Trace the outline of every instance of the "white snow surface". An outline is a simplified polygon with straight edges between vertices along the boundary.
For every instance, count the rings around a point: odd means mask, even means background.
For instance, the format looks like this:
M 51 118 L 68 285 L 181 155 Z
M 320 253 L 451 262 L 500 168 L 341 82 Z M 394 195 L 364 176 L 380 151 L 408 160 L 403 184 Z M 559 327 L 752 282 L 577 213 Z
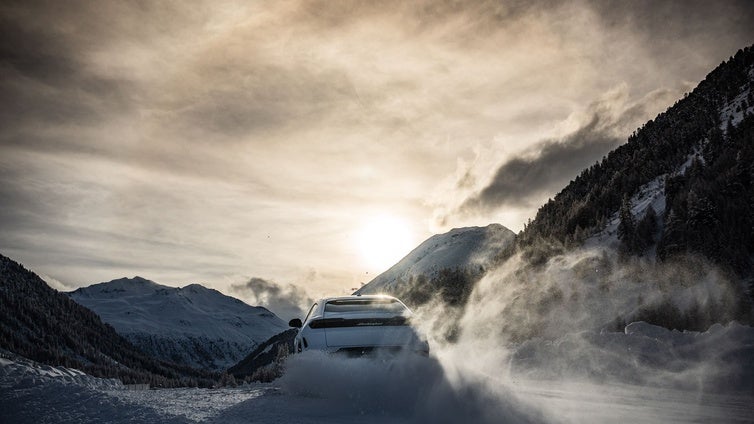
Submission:
M 411 277 L 417 278 L 421 274 L 430 279 L 443 269 L 463 269 L 475 272 L 479 271 L 480 267 L 487 268 L 493 256 L 514 241 L 515 233 L 500 224 L 492 224 L 485 227 L 473 227 L 457 228 L 443 234 L 434 235 L 422 243 L 396 264 L 356 291 L 355 294 L 395 293 L 402 287 L 406 285 Z
M 104 322 L 113 326 L 117 332 L 142 349 L 159 357 L 195 366 L 222 369 L 230 367 L 245 357 L 254 347 L 289 327 L 272 312 L 262 307 L 251 306 L 239 300 L 195 283 L 181 288 L 168 287 L 139 277 L 114 280 L 79 289 L 69 294 L 73 300 L 97 313 Z
M 44 366 L 20 358 L 0 359 L 0 408 L 4 422 L 21 423 L 103 422 L 114 423 L 164 422 L 169 423 L 484 423 L 707 423 L 751 423 L 754 416 L 753 375 L 754 329 L 736 324 L 717 325 L 705 332 L 674 332 L 643 323 L 631 323 L 623 333 L 591 332 L 569 333 L 554 341 L 536 341 L 496 352 L 477 352 L 464 345 L 442 348 L 430 357 L 409 356 L 392 360 L 359 358 L 350 360 L 311 351 L 288 359 L 284 377 L 272 383 L 220 389 L 172 389 L 129 391 L 113 380 L 95 379 L 75 370 Z M 501 359 L 502 368 L 488 357 Z M 592 346 L 595 350 L 585 354 L 585 346 Z
M 666 206 L 665 185 L 666 179 L 670 176 L 684 175 L 692 163 L 694 159 L 705 160 L 698 149 L 688 155 L 687 160 L 676 170 L 669 175 L 665 174 L 660 175 L 651 181 L 641 186 L 637 193 L 630 198 L 631 212 L 637 222 L 643 218 L 650 206 L 653 208 L 657 216 L 657 236 L 662 233 L 664 225 L 663 219 Z M 604 229 L 586 240 L 584 246 L 588 248 L 597 247 L 602 247 L 617 248 L 619 244 L 617 234 L 617 230 L 620 223 L 620 211 L 616 211 L 609 219 Z M 654 257 L 653 251 L 647 256 Z
M 655 210 L 658 221 L 658 232 L 661 232 L 663 227 L 663 217 L 666 206 L 665 187 L 665 180 L 668 174 L 663 174 L 641 187 L 637 193 L 630 199 L 631 207 L 631 212 L 637 222 L 642 219 L 650 206 Z M 603 246 L 613 248 L 617 248 L 619 244 L 619 240 L 617 234 L 618 227 L 620 223 L 620 211 L 616 211 L 609 219 L 604 229 L 596 234 L 590 237 L 584 242 L 584 246 L 588 248 Z M 688 165 L 684 165 L 679 169 L 678 173 L 683 173 Z
M 190 423 L 202 422 L 233 405 L 262 394 L 267 389 L 249 385 L 239 389 L 186 389 L 128 390 L 119 380 L 94 378 L 78 370 L 44 365 L 15 356 L 0 357 L 0 422 L 17 424 L 74 423 Z

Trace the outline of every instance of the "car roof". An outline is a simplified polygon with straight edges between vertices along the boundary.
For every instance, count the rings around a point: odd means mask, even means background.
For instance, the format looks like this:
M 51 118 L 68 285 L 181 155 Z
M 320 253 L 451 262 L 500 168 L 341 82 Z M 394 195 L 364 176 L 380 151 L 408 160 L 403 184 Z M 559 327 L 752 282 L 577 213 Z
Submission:
M 396 301 L 400 302 L 400 300 L 392 296 L 380 294 L 376 295 L 355 295 L 343 296 L 324 298 L 320 299 L 319 302 L 326 303 L 331 301 L 348 300 L 355 300 L 386 299 L 396 300 Z

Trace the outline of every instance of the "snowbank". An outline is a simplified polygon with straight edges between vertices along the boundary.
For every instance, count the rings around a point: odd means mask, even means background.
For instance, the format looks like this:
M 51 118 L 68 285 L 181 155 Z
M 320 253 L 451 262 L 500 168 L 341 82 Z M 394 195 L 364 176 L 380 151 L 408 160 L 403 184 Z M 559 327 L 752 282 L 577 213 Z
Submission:
M 122 384 L 118 380 L 100 379 L 85 374 L 79 370 L 42 365 L 20 358 L 1 358 L 0 363 L 0 407 L 3 422 L 19 424 L 27 423 L 35 424 L 71 422 L 109 422 L 113 423 L 142 422 L 183 423 L 188 422 L 181 417 L 173 417 L 162 415 L 147 407 L 134 407 L 108 395 L 105 390 L 123 390 Z
M 61 385 L 74 385 L 85 388 L 105 390 L 123 389 L 122 383 L 116 379 L 105 379 L 93 377 L 79 370 L 62 367 L 53 367 L 18 357 L 5 356 L 0 358 L 0 387 L 6 388 L 31 387 L 43 384 L 54 383 Z
M 17 424 L 61 423 L 65 422 L 86 423 L 187 423 L 204 422 L 230 407 L 251 398 L 263 395 L 267 389 L 254 386 L 247 386 L 236 389 L 175 389 L 153 390 L 126 390 L 119 380 L 95 378 L 75 369 L 48 366 L 7 354 L 0 358 L 0 421 Z

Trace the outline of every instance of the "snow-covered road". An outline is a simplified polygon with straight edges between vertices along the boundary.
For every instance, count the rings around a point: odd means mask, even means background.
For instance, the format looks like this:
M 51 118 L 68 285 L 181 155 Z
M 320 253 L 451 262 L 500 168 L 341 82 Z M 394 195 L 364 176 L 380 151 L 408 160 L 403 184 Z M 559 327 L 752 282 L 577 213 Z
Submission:
M 384 379 L 374 372 L 385 364 L 366 364 L 357 360 L 318 385 L 302 385 L 287 378 L 272 384 L 260 384 L 221 389 L 196 389 L 126 390 L 114 382 L 93 379 L 87 376 L 71 376 L 71 370 L 47 367 L 44 373 L 30 365 L 3 360 L 0 390 L 0 409 L 3 423 L 23 423 L 107 422 L 114 423 L 353 423 L 471 422 L 553 422 L 576 423 L 754 423 L 753 395 L 744 393 L 715 394 L 687 390 L 652 388 L 633 385 L 600 383 L 523 380 L 508 381 L 495 388 L 470 382 L 450 384 L 445 376 L 433 374 L 439 370 L 431 361 L 408 368 L 383 367 Z M 319 372 L 331 373 L 335 370 L 320 363 Z M 412 380 L 390 382 L 399 374 Z M 293 368 L 292 373 L 302 378 L 302 370 Z M 364 385 L 372 379 L 372 387 Z
M 93 389 L 82 386 L 40 382 L 31 387 L 0 388 L 3 422 L 18 423 L 110 422 L 115 423 L 139 422 L 190 423 L 340 423 L 423 422 L 422 417 L 409 410 L 400 412 L 390 408 L 380 410 L 369 406 L 366 411 L 353 408 L 353 399 L 344 399 L 340 407 L 335 406 L 332 399 L 288 394 L 275 385 L 253 385 L 230 389 L 171 389 L 138 391 Z M 639 386 L 553 382 L 518 381 L 511 383 L 522 405 L 529 404 L 547 411 L 551 416 L 544 421 L 578 423 L 754 423 L 754 407 L 751 396 L 702 394 L 683 390 L 647 388 Z
M 335 357 L 311 351 L 288 359 L 284 376 L 272 383 L 220 389 L 194 389 L 126 390 L 119 381 L 94 378 L 76 370 L 46 366 L 13 356 L 0 357 L 0 422 L 5 423 L 301 423 L 459 423 L 754 423 L 754 359 L 754 329 L 733 323 L 726 326 L 715 326 L 706 332 L 673 332 L 643 323 L 633 323 L 622 333 L 590 332 L 569 333 L 556 340 L 533 340 L 508 349 L 472 349 L 461 343 L 439 349 L 429 358 L 412 355 L 398 360 Z
M 744 423 L 754 423 L 753 395 L 742 393 L 721 395 L 685 390 L 653 388 L 633 385 L 582 383 L 550 381 L 518 381 L 513 383 L 516 392 L 525 400 L 553 412 L 559 419 L 569 423 Z

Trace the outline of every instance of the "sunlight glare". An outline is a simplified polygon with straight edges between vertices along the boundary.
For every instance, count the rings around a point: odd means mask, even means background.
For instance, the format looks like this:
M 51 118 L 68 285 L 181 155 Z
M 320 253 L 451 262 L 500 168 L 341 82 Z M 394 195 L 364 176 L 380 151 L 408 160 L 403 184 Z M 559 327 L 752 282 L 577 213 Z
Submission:
M 357 235 L 356 244 L 366 265 L 373 269 L 381 272 L 387 270 L 401 259 L 415 247 L 410 226 L 405 220 L 391 215 L 380 215 L 366 221 Z

